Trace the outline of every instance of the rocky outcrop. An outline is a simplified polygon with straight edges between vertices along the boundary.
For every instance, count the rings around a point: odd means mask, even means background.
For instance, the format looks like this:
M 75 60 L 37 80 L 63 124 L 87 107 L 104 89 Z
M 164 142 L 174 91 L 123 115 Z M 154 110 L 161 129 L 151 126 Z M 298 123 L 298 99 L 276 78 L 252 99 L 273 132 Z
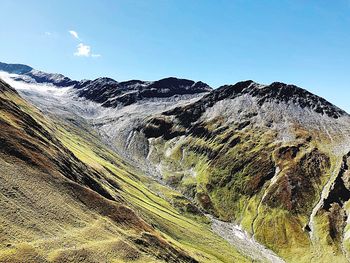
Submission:
M 74 87 L 78 90 L 78 96 L 96 102 L 100 103 L 105 107 L 127 106 L 143 99 L 160 99 L 169 98 L 173 96 L 191 95 L 209 92 L 211 89 L 207 84 L 200 82 L 195 82 L 190 80 L 173 78 L 168 78 L 153 82 L 134 80 L 123 82 L 118 82 L 109 78 L 101 78 L 91 81 L 83 81 Z
M 74 86 L 78 84 L 78 82 L 71 79 L 61 74 L 51 73 L 47 73 L 33 69 L 33 70 L 30 71 L 24 74 L 22 80 L 28 81 L 36 83 L 45 83 L 52 84 L 59 87 L 67 87 Z M 21 76 L 17 79 L 21 80 Z
M 250 80 L 247 81 L 239 82 L 234 85 L 225 85 L 213 91 L 194 104 L 164 112 L 164 115 L 175 115 L 182 125 L 187 127 L 192 123 L 198 120 L 207 109 L 212 107 L 220 101 L 230 99 L 246 96 L 253 98 L 260 107 L 267 102 L 279 104 L 289 104 L 304 109 L 308 109 L 320 114 L 328 116 L 335 119 L 341 116 L 347 115 L 347 113 L 322 98 L 296 86 L 277 82 L 267 85 L 258 84 Z M 252 114 L 256 114 L 253 111 Z

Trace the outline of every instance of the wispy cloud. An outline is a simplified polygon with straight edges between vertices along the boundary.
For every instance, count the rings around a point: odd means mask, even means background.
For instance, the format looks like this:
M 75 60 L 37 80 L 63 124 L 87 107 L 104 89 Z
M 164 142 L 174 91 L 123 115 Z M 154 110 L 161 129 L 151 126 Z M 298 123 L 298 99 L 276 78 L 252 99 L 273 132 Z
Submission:
M 52 31 L 45 31 L 44 33 L 43 31 L 43 36 L 48 39 L 58 39 L 59 37 L 59 36 L 56 32 Z
M 73 30 L 70 30 L 68 31 L 71 36 L 77 40 L 81 40 L 79 37 L 78 33 L 77 32 Z
M 84 43 L 80 43 L 77 45 L 77 49 L 75 53 L 74 54 L 75 56 L 86 57 L 90 57 L 97 58 L 101 56 L 100 54 L 95 54 L 91 53 L 91 47 L 88 45 L 82 44 Z

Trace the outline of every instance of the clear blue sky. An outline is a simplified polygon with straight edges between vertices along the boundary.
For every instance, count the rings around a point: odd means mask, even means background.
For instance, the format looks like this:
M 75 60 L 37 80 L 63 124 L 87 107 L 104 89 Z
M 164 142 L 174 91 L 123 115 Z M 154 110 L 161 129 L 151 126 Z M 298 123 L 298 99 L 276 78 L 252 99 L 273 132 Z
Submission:
M 23 63 L 45 71 L 62 73 L 74 79 L 93 78 L 108 76 L 119 80 L 136 79 L 153 80 L 169 76 L 175 76 L 204 81 L 214 87 L 247 79 L 251 79 L 263 83 L 278 81 L 296 84 L 326 98 L 330 101 L 350 112 L 350 0 L 331 1 L 327 0 L 310 1 L 302 0 L 233 0 L 229 1 L 217 0 L 159 0 L 91 1 L 71 0 L 49 1 L 1 0 L 0 49 L 0 61 L 11 63 Z M 78 35 L 79 40 L 67 31 L 74 30 Z M 80 43 L 81 50 L 78 57 L 77 47 Z

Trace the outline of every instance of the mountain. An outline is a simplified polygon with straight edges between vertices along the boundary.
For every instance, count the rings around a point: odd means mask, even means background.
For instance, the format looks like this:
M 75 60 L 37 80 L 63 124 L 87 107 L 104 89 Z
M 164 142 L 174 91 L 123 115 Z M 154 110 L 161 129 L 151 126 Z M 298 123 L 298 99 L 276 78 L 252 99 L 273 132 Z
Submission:
M 124 249 L 110 245 L 101 251 L 120 261 L 134 261 L 213 262 L 347 262 L 350 249 L 348 220 L 350 192 L 349 176 L 350 152 L 350 115 L 322 98 L 296 86 L 277 82 L 265 86 L 249 80 L 213 89 L 204 83 L 184 79 L 168 78 L 156 81 L 133 80 L 121 82 L 108 78 L 78 81 L 56 74 L 42 73 L 43 78 L 29 78 L 33 69 L 21 71 L 23 66 L 4 64 L 0 77 L 13 87 L 10 105 L 23 105 L 19 108 L 26 113 L 42 126 L 28 122 L 23 129 L 25 114 L 19 113 L 13 118 L 14 109 L 0 105 L 6 122 L 13 127 L 1 137 L 10 146 L 3 148 L 2 157 L 9 166 L 4 175 L 17 168 L 20 159 L 24 168 L 39 171 L 44 166 L 50 167 L 49 173 L 81 187 L 82 194 L 72 194 L 65 184 L 46 178 L 42 192 L 39 188 L 30 196 L 34 200 L 38 196 L 70 194 L 67 202 L 72 207 L 62 223 L 55 221 L 52 225 L 62 230 L 57 241 L 44 246 L 40 240 L 49 237 L 55 227 L 43 226 L 36 222 L 39 234 L 25 235 L 25 229 L 32 231 L 32 226 L 17 221 L 13 224 L 8 223 L 4 229 L 10 234 L 22 227 L 23 232 L 7 236 L 17 236 L 16 244 L 36 240 L 30 249 L 46 260 L 57 261 L 64 257 L 80 256 L 84 247 L 90 261 L 101 261 L 94 252 L 113 241 L 100 224 L 96 225 L 101 233 L 96 244 L 91 237 L 87 237 L 82 225 L 72 223 L 69 218 L 83 219 L 85 227 L 92 227 L 85 220 L 93 215 L 101 220 L 111 220 L 110 214 L 118 209 L 129 209 L 132 219 L 128 229 L 119 230 L 123 222 L 114 220 L 111 227 L 118 237 L 135 249 L 138 258 L 118 258 L 117 252 Z M 20 205 L 24 198 L 9 195 L 8 199 L 18 203 L 19 211 L 31 209 L 31 218 L 43 218 L 28 204 Z M 112 206 L 106 213 L 103 208 L 110 206 L 99 202 L 92 207 L 80 197 L 93 192 L 93 198 L 107 200 Z M 19 257 L 21 250 L 4 246 L 0 255 Z M 34 181 L 25 183 L 19 179 L 15 187 L 33 189 Z M 63 206 L 53 198 L 43 211 Z M 136 238 L 144 240 L 135 242 L 133 229 L 139 229 L 141 224 L 143 228 L 135 233 Z M 8 205 L 1 214 L 11 211 Z M 33 180 L 39 180 L 39 175 L 32 175 Z M 46 189 L 46 183 L 56 187 Z M 79 215 L 69 215 L 77 210 Z M 75 233 L 68 237 L 63 233 Z M 48 147 L 47 141 L 53 141 Z
M 46 73 L 41 71 L 36 70 L 29 66 L 21 64 L 8 64 L 0 62 L 0 70 L 12 74 L 19 74 L 15 78 L 16 80 L 23 81 L 29 83 L 48 83 L 53 84 L 60 87 L 66 87 L 74 85 L 78 82 L 74 81 L 66 77 L 61 74 Z
M 155 97 L 164 98 L 168 98 L 177 95 L 183 95 L 187 94 L 192 95 L 211 91 L 212 89 L 206 84 L 202 82 L 195 82 L 190 80 L 171 77 L 155 81 L 148 81 L 134 80 L 119 82 L 107 77 L 91 80 L 75 81 L 61 74 L 43 72 L 21 64 L 8 64 L 0 62 L 0 71 L 6 72 L 12 74 L 16 74 L 12 78 L 17 81 L 21 81 L 26 83 L 45 84 L 53 85 L 59 87 L 71 87 L 78 90 L 77 92 L 78 96 L 93 101 L 100 103 L 104 106 L 109 107 L 116 107 L 119 103 L 125 106 L 142 99 Z
M 79 83 L 75 88 L 79 89 L 78 96 L 98 103 L 105 107 L 117 107 L 118 105 L 127 106 L 141 100 L 155 98 L 169 98 L 174 96 L 191 95 L 204 93 L 212 90 L 207 84 L 200 82 L 195 82 L 190 80 L 173 78 L 167 78 L 151 82 L 137 80 L 133 80 L 122 82 L 118 82 L 109 78 L 101 78 L 91 81 L 84 81 Z
M 349 248 L 347 221 L 350 187 L 348 183 L 350 154 L 350 117 L 347 113 L 323 99 L 295 86 L 281 83 L 275 83 L 265 86 L 247 80 L 233 85 L 223 86 L 191 104 L 166 111 L 159 115 L 147 119 L 138 129 L 147 138 L 149 151 L 147 158 L 161 170 L 162 180 L 195 201 L 204 209 L 222 220 L 238 223 L 258 240 L 288 261 L 295 262 L 308 262 L 315 252 L 321 254 L 325 263 L 335 258 L 340 262 L 347 262 L 346 253 Z M 297 256 L 302 248 L 304 259 Z
M 138 149 L 132 155 L 139 153 L 144 144 L 129 144 L 129 136 L 131 132 L 137 128 L 140 122 L 146 118 L 155 114 L 160 113 L 167 109 L 188 103 L 197 100 L 212 90 L 207 84 L 190 80 L 174 78 L 167 78 L 156 81 L 148 81 L 134 80 L 118 82 L 110 78 L 101 78 L 94 80 L 85 80 L 79 81 L 71 80 L 74 84 L 68 87 L 64 87 L 62 83 L 50 82 L 48 77 L 43 81 L 37 81 L 32 79 L 28 79 L 26 74 L 12 74 L 3 70 L 0 76 L 14 87 L 28 100 L 33 103 L 44 111 L 65 116 L 81 117 L 89 121 L 91 126 L 97 130 L 108 144 L 113 146 L 116 145 L 115 150 L 129 158 L 130 151 L 125 151 L 124 147 L 137 147 Z M 56 75 L 58 74 L 44 73 L 48 76 Z M 138 162 L 133 165 L 138 165 Z M 112 110 L 116 108 L 119 110 Z
M 29 66 L 21 64 L 8 64 L 0 62 L 0 71 L 4 71 L 9 73 L 18 74 L 25 74 L 34 69 Z
M 248 258 L 243 255 L 228 243 L 211 232 L 208 219 L 184 196 L 160 184 L 133 167 L 101 142 L 97 134 L 90 130 L 89 126 L 82 120 L 73 119 L 69 121 L 51 116 L 44 116 L 42 112 L 21 98 L 15 90 L 4 82 L 0 80 L 0 123 L 1 127 L 0 172 L 0 220 L 1 224 L 0 251 L 0 262 L 169 262 L 229 262 L 234 261 L 249 262 Z

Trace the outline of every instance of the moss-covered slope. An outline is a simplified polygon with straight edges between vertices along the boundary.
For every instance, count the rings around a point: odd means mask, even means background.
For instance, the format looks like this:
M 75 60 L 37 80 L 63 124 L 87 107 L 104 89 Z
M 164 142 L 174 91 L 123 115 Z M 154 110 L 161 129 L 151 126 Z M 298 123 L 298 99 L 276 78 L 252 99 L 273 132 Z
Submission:
M 165 181 L 191 198 L 205 210 L 223 220 L 238 223 L 258 240 L 290 262 L 328 262 L 332 259 L 342 262 L 347 262 L 347 236 L 343 234 L 347 228 L 347 202 L 349 198 L 347 171 L 345 157 L 350 148 L 350 118 L 346 113 L 321 98 L 297 87 L 278 83 L 267 86 L 258 85 L 250 80 L 231 86 L 226 86 L 214 91 L 197 102 L 165 112 L 161 115 L 150 118 L 138 129 L 148 140 L 150 149 L 147 159 L 156 166 Z

